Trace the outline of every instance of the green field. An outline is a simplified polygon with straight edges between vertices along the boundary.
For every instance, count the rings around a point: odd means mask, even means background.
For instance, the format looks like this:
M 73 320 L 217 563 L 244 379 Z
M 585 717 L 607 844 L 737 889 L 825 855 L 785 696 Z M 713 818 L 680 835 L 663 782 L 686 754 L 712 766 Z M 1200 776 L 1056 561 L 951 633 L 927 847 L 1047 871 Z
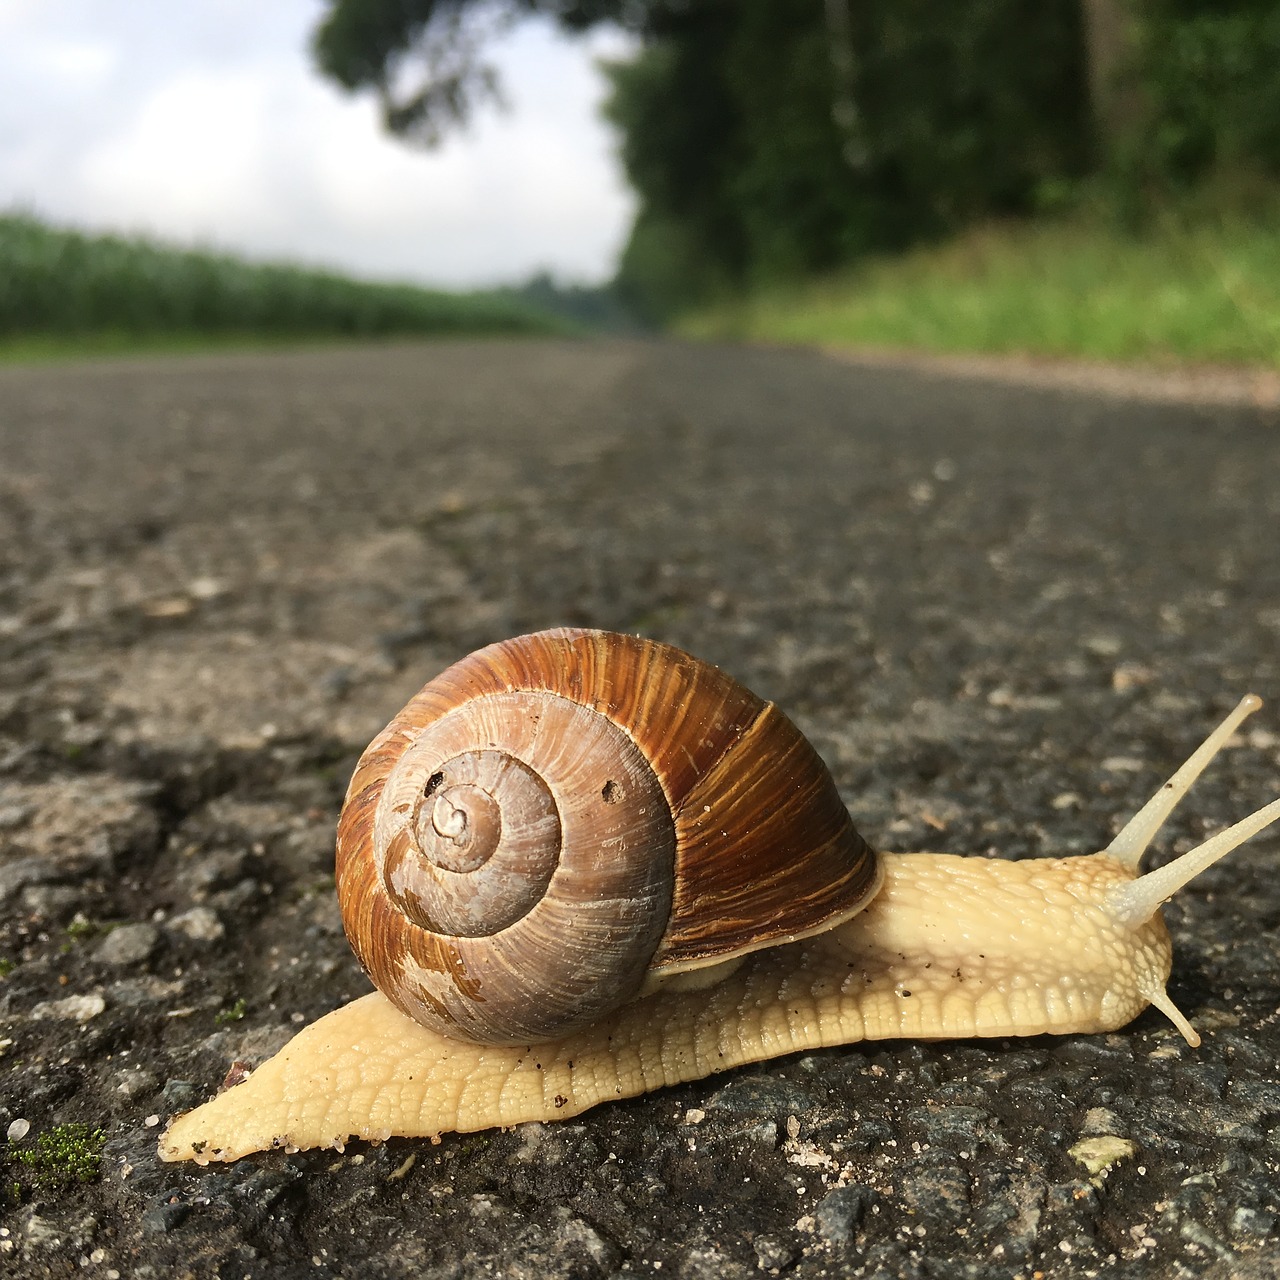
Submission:
M 524 334 L 566 332 L 565 322 L 517 298 L 499 292 L 456 294 L 404 285 L 363 282 L 329 272 L 284 264 L 253 264 L 226 255 L 175 249 L 142 239 L 89 235 L 53 228 L 30 216 L 0 215 L 0 357 L 22 358 L 144 349 L 195 349 L 213 345 L 401 335 Z
M 821 280 L 770 286 L 685 316 L 674 326 L 682 336 L 965 353 L 1001 353 L 1163 363 L 1220 363 L 1280 367 L 1280 215 L 1209 212 L 1196 217 L 1165 215 L 1138 234 L 1095 214 L 985 225 L 939 244 L 865 262 Z M 416 335 L 542 334 L 580 332 L 589 321 L 566 319 L 533 290 L 459 294 L 401 285 L 364 282 L 287 264 L 252 264 L 230 256 L 169 248 L 149 241 L 55 229 L 25 215 L 0 216 L 0 359 L 17 360 L 144 350 L 173 351 Z
M 1012 353 L 1158 363 L 1202 362 L 1280 366 L 1280 219 L 1232 215 L 1190 220 L 1168 216 L 1140 233 L 1127 232 L 1106 219 L 1085 216 L 991 225 L 971 230 L 946 243 L 864 263 L 845 272 L 806 284 L 775 287 L 686 316 L 677 328 L 687 336 L 916 349 L 937 352 Z

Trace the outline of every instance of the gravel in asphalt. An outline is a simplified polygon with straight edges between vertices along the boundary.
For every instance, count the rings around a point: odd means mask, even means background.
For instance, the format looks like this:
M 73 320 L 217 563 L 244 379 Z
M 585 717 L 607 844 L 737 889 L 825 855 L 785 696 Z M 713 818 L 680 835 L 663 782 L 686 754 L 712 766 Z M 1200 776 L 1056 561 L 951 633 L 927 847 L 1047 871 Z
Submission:
M 0 1272 L 32 1276 L 709 1277 L 1270 1276 L 1280 1269 L 1280 906 L 1274 833 L 1214 868 L 1166 910 L 1176 949 L 1171 995 L 1206 1037 L 1195 1051 L 1153 1010 L 1113 1035 L 855 1046 L 792 1057 L 596 1110 L 563 1124 L 246 1159 L 228 1167 L 161 1166 L 154 1156 L 160 1125 L 213 1093 L 234 1062 L 258 1063 L 303 1024 L 368 989 L 342 937 L 332 882 L 333 824 L 361 747 L 417 687 L 455 658 L 491 639 L 563 623 L 636 631 L 689 648 L 781 704 L 820 749 L 861 829 L 876 846 L 1027 858 L 1098 849 L 1246 689 L 1269 699 L 1157 841 L 1160 862 L 1280 793 L 1280 418 L 1267 407 L 1168 403 L 845 363 L 819 354 L 647 343 L 453 343 L 0 368 L 0 1007 Z

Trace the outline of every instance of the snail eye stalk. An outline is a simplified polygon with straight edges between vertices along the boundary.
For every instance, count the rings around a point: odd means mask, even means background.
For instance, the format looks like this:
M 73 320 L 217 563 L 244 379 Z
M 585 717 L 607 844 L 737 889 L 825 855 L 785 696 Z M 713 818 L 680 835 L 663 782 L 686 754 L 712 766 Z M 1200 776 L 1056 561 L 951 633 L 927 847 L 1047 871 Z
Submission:
M 1162 867 L 1109 889 L 1101 906 L 1118 925 L 1137 931 L 1143 928 L 1169 898 L 1207 868 L 1280 818 L 1280 798 L 1261 808 Z M 1263 705 L 1258 696 L 1249 693 L 1114 839 L 1104 852 L 1136 873 L 1150 841 L 1202 771 L 1219 752 L 1245 718 Z M 1200 1045 L 1199 1035 L 1160 985 L 1144 992 L 1151 1004 L 1165 1013 L 1192 1047 Z
M 1140 930 L 1171 896 L 1215 862 L 1280 818 L 1280 799 L 1277 799 L 1169 863 L 1132 881 L 1114 886 L 1106 895 L 1101 905 L 1116 923 L 1135 931 Z M 1191 1047 L 1198 1047 L 1202 1040 L 1188 1020 L 1175 1006 L 1162 985 L 1154 985 L 1142 992 L 1153 1006 L 1161 1010 L 1174 1024 Z
M 1114 887 L 1107 895 L 1106 908 L 1117 922 L 1135 929 L 1145 923 L 1165 901 L 1208 867 L 1280 818 L 1280 799 L 1277 799 L 1164 866 L 1131 881 Z
M 1103 852 L 1136 873 L 1145 851 L 1170 814 L 1205 768 L 1219 752 L 1246 718 L 1262 707 L 1262 699 L 1251 693 L 1245 695 L 1234 709 L 1116 836 Z

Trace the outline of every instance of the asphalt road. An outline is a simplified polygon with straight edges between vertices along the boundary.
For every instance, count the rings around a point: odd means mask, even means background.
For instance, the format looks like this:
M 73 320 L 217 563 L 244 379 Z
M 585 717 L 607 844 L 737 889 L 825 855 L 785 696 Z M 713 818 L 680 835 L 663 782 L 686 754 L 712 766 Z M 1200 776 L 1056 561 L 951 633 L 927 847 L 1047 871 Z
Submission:
M 789 712 L 826 758 L 861 830 L 879 848 L 1043 857 L 1096 850 L 1247 688 L 1270 700 L 1160 837 L 1158 861 L 1280 794 L 1280 416 L 1260 409 L 1178 405 L 852 366 L 812 354 L 659 344 L 482 342 L 0 369 L 0 960 L 0 1162 L 5 1166 L 0 1271 L 22 1276 L 755 1276 L 1273 1275 L 1280 1266 L 1280 894 L 1274 833 L 1215 868 L 1166 910 L 1177 952 L 1170 994 L 1206 1035 L 1194 1051 L 1152 1010 L 1115 1035 L 929 1044 L 890 1042 L 812 1053 L 517 1131 L 246 1159 L 204 1170 L 155 1162 L 157 1126 L 212 1093 L 235 1058 L 255 1063 L 313 1018 L 367 988 L 344 943 L 332 894 L 332 832 L 345 781 L 364 743 L 422 682 L 460 654 L 500 636 L 568 622 L 645 633 L 714 661 Z M 66 1155 L 38 1160 L 38 1135 L 74 1122 L 106 1134 L 100 1174 L 75 1182 Z M 1092 1173 L 1078 1143 L 1101 1138 L 1111 1167 Z

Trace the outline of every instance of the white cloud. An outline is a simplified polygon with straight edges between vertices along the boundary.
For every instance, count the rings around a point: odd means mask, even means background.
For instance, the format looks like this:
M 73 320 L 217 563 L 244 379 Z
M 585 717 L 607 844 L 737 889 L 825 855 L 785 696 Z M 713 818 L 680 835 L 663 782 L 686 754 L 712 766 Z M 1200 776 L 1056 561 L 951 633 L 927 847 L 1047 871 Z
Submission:
M 85 148 L 77 176 L 89 208 L 110 222 L 133 222 L 159 230 L 194 231 L 197 235 L 244 234 L 263 224 L 270 208 L 269 173 L 264 163 L 270 128 L 264 83 L 250 72 L 195 72 L 177 74 L 158 87 L 141 105 L 130 125 Z
M 606 34 L 573 43 L 537 22 L 517 28 L 494 53 L 512 110 L 488 110 L 436 152 L 416 151 L 383 135 L 372 101 L 345 96 L 311 71 L 305 46 L 319 9 L 314 0 L 286 0 L 267 6 L 245 0 L 205 0 L 180 7 L 148 0 L 105 9 L 90 0 L 0 1 L 0 206 L 18 204 L 85 227 L 138 231 L 250 253 L 325 263 L 364 274 L 462 286 L 520 279 L 544 267 L 567 279 L 599 280 L 611 273 L 633 206 L 613 154 L 614 141 L 597 115 L 604 87 L 592 57 L 622 51 L 620 38 Z
M 105 44 L 71 41 L 63 43 L 49 43 L 35 50 L 32 60 L 33 69 L 44 72 L 60 83 L 59 88 L 75 93 L 90 91 L 104 84 L 116 62 L 116 50 Z

